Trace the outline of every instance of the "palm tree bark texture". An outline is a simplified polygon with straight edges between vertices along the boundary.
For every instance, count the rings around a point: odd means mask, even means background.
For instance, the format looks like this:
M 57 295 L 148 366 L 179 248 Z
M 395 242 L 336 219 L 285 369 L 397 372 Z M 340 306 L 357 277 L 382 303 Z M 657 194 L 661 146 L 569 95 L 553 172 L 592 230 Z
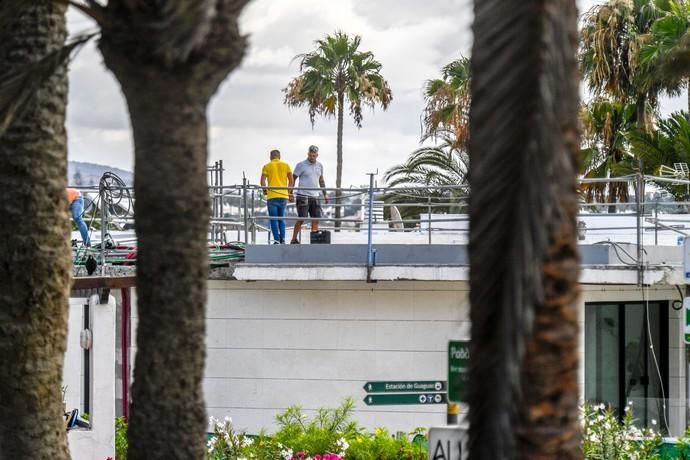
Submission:
M 206 281 L 208 272 L 207 239 L 210 204 L 207 183 L 207 104 L 222 81 L 240 63 L 247 41 L 239 32 L 237 19 L 247 0 L 215 0 L 203 2 L 169 2 L 169 8 L 141 2 L 111 0 L 103 13 L 104 20 L 100 46 L 106 65 L 120 82 L 130 113 L 135 149 L 136 230 L 138 241 L 137 285 L 139 320 L 129 431 L 129 459 L 203 459 L 205 454 L 205 435 L 207 424 L 202 389 L 205 354 L 205 321 Z M 166 18 L 167 13 L 180 10 L 179 16 Z M 203 9 L 188 12 L 192 3 Z
M 470 158 L 470 290 L 472 335 L 468 390 L 470 459 L 569 459 L 581 457 L 578 415 L 577 359 L 578 339 L 577 310 L 579 260 L 576 245 L 576 153 L 578 148 L 577 14 L 574 0 L 476 0 L 472 58 Z
M 68 459 L 61 383 L 66 344 L 68 299 L 70 282 L 70 262 L 68 206 L 65 191 L 67 172 L 67 150 L 65 116 L 68 89 L 66 67 L 62 66 L 34 94 L 21 116 L 15 118 L 0 140 L 0 458 L 29 459 Z M 44 2 L 36 2 L 26 8 L 0 31 L 0 76 L 39 59 L 63 47 L 66 37 L 65 6 Z

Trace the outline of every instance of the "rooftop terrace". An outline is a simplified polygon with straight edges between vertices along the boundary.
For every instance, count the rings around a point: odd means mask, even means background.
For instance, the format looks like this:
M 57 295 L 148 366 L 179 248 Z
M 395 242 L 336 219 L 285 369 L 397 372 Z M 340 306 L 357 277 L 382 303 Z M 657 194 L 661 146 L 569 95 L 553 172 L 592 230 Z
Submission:
M 331 244 L 309 244 L 310 218 L 305 218 L 300 245 L 274 245 L 269 231 L 270 223 L 261 187 L 248 183 L 224 186 L 217 171 L 211 176 L 210 196 L 209 261 L 213 269 L 232 267 L 222 276 L 240 279 L 361 279 L 467 279 L 467 248 L 469 228 L 466 187 L 403 187 L 389 188 L 373 186 L 338 190 L 326 188 L 332 200 L 323 205 L 324 216 L 320 219 L 320 228 L 331 232 Z M 584 282 L 601 281 L 600 272 L 608 269 L 618 281 L 685 283 L 682 276 L 683 239 L 690 230 L 690 202 L 672 202 L 658 190 L 633 203 L 582 203 L 577 219 Z M 136 262 L 136 239 L 133 229 L 133 190 L 111 180 L 97 188 L 81 188 L 87 202 L 85 218 L 93 232 L 92 248 L 74 247 L 75 266 L 79 267 L 90 254 L 98 261 L 100 275 L 117 272 L 117 267 L 135 266 Z M 297 219 L 294 203 L 289 203 L 286 219 L 288 230 L 287 240 L 292 238 L 292 225 Z M 617 179 L 639 184 L 641 180 L 652 185 L 665 178 L 631 176 Z M 334 218 L 336 206 L 342 208 L 344 217 Z M 343 195 L 338 203 L 333 199 L 336 191 Z M 77 274 L 83 274 L 83 268 L 77 268 Z

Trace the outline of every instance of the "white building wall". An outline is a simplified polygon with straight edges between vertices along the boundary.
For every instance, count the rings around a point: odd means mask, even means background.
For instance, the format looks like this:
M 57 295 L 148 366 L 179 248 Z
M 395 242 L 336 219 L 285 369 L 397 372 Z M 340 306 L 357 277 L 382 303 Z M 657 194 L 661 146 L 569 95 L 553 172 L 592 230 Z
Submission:
M 114 457 L 115 385 L 115 299 L 111 296 L 106 304 L 100 304 L 98 294 L 88 299 L 70 299 L 68 326 L 68 340 L 64 370 L 63 384 L 66 388 L 65 401 L 67 410 L 78 408 L 82 414 L 84 372 L 83 351 L 79 339 L 83 326 L 83 307 L 87 302 L 90 306 L 90 328 L 92 333 L 91 360 L 91 391 L 89 420 L 91 424 L 91 429 L 73 429 L 68 432 L 68 441 L 72 460 L 102 460 L 108 457 Z
M 207 336 L 208 353 L 204 388 L 209 414 L 218 417 L 231 416 L 238 425 L 252 432 L 273 427 L 275 414 L 292 405 L 300 405 L 308 413 L 321 407 L 334 407 L 349 395 L 356 401 L 355 417 L 368 427 L 385 426 L 394 431 L 445 423 L 446 405 L 368 406 L 364 404 L 364 382 L 372 380 L 446 380 L 448 339 L 469 338 L 466 282 L 381 282 L 374 284 L 359 282 L 263 282 L 211 281 L 209 285 Z
M 279 282 L 209 281 L 207 316 L 207 361 L 204 385 L 208 414 L 220 418 L 230 415 L 238 426 L 252 432 L 273 428 L 275 415 L 291 405 L 300 405 L 308 413 L 325 406 L 333 407 L 349 395 L 356 401 L 355 417 L 367 427 L 385 426 L 394 431 L 444 424 L 446 405 L 366 406 L 363 401 L 366 394 L 362 387 L 369 380 L 447 380 L 447 344 L 449 339 L 467 339 L 470 335 L 468 285 L 466 281 L 393 281 L 368 284 L 360 281 L 285 281 Z M 580 359 L 579 386 L 584 389 L 584 305 L 588 302 L 614 302 L 650 300 L 674 301 L 679 299 L 678 291 L 670 285 L 647 289 L 644 293 L 635 286 L 583 285 L 578 307 L 581 336 L 579 350 Z M 680 313 L 669 307 L 669 426 L 675 435 L 685 429 L 685 350 L 680 333 Z M 136 295 L 132 289 L 132 344 L 130 364 L 134 364 L 136 328 Z

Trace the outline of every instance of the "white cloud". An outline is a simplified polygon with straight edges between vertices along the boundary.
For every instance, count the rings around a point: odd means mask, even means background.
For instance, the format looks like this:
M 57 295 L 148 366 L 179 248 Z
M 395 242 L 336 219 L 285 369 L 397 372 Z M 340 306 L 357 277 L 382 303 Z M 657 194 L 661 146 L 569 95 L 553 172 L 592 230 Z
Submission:
M 210 105 L 210 162 L 222 158 L 228 171 L 226 182 L 240 182 L 243 170 L 254 181 L 271 148 L 280 148 L 291 163 L 302 160 L 309 144 L 321 145 L 321 159 L 326 167 L 327 179 L 332 185 L 335 181 L 336 120 L 318 119 L 313 131 L 305 111 L 285 108 L 281 90 L 298 73 L 298 64 L 291 61 L 295 55 L 312 49 L 316 40 L 336 30 L 359 34 L 362 38 L 361 50 L 371 50 L 383 65 L 382 72 L 391 85 L 395 97 L 388 111 L 365 112 L 364 127 L 358 131 L 348 117 L 345 124 L 344 145 L 344 184 L 360 184 L 366 181 L 365 173 L 378 169 L 382 172 L 393 164 L 401 162 L 417 146 L 419 137 L 419 117 L 423 105 L 421 88 L 425 80 L 438 76 L 441 67 L 462 52 L 468 54 L 471 41 L 470 26 L 472 11 L 469 0 L 436 0 L 432 3 L 415 0 L 341 0 L 336 2 L 319 0 L 254 0 L 245 10 L 240 19 L 241 30 L 249 35 L 250 47 L 243 63 L 224 83 Z M 72 64 L 70 74 L 71 84 L 68 120 L 70 159 L 103 163 L 133 169 L 132 143 L 125 103 L 117 83 L 103 65 L 101 57 L 94 45 L 85 49 Z M 93 22 L 71 10 L 68 17 L 71 33 L 94 27 Z
M 305 110 L 285 108 L 281 90 L 298 73 L 298 64 L 291 61 L 295 55 L 313 49 L 314 41 L 337 29 L 362 35 L 361 49 L 372 51 L 383 66 L 382 73 L 390 82 L 394 95 L 393 102 L 387 111 L 365 112 L 363 129 L 357 130 L 348 116 L 345 123 L 344 144 L 344 185 L 366 183 L 365 173 L 378 169 L 382 173 L 391 166 L 404 160 L 418 145 L 420 130 L 420 116 L 423 106 L 422 87 L 425 81 L 440 75 L 440 68 L 461 54 L 468 56 L 471 46 L 471 24 L 473 13 L 471 0 L 436 0 L 424 2 L 417 0 L 281 0 L 254 0 L 245 10 L 240 19 L 241 31 L 249 35 L 250 47 L 243 63 L 224 83 L 212 101 L 209 111 L 210 141 L 209 162 L 222 158 L 227 169 L 226 183 L 241 181 L 243 170 L 254 183 L 270 149 L 279 148 L 290 163 L 302 160 L 309 144 L 319 144 L 329 184 L 335 183 L 336 120 L 317 119 L 313 131 Z M 118 84 L 104 67 L 98 50 L 92 44 L 81 52 L 71 66 L 68 123 L 70 159 L 108 164 L 133 170 L 132 143 L 126 106 Z M 94 28 L 93 23 L 71 10 L 68 19 L 71 32 Z M 662 100 L 663 113 L 685 106 L 682 99 Z M 593 0 L 579 0 L 578 5 L 582 13 L 598 2 Z

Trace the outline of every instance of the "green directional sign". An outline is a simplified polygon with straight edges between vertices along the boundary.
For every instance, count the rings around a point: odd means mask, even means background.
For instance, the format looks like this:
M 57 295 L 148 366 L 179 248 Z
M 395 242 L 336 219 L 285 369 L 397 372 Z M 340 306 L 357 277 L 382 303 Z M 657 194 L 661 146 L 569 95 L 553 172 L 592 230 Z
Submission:
M 443 404 L 447 402 L 447 398 L 445 393 L 404 393 L 402 394 L 373 394 L 367 395 L 364 399 L 365 404 L 369 406 L 376 405 L 414 405 L 419 404 L 423 405 L 430 404 Z
M 435 392 L 446 391 L 446 381 L 371 381 L 365 383 L 363 387 L 367 393 L 395 393 L 418 392 Z
M 448 356 L 448 398 L 450 401 L 461 402 L 464 398 L 467 379 L 468 375 L 467 370 L 470 355 L 469 348 L 469 341 L 449 341 Z

